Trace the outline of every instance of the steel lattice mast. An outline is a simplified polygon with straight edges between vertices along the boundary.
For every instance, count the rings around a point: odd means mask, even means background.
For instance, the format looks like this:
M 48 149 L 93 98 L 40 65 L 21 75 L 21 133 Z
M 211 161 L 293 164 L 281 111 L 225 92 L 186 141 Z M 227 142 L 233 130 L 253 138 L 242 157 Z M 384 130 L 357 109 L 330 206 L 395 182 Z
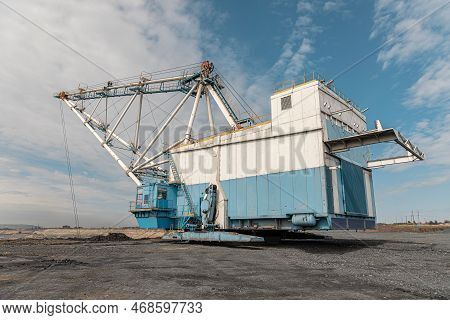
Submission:
M 208 121 L 211 133 L 215 134 L 216 130 L 212 113 L 211 96 L 231 128 L 236 129 L 244 125 L 250 125 L 254 123 L 256 114 L 249 114 L 249 118 L 241 119 L 237 116 L 224 92 L 225 87 L 219 76 L 214 70 L 213 63 L 204 60 L 198 67 L 187 69 L 174 68 L 182 73 L 180 75 L 165 77 L 158 77 L 161 73 L 148 76 L 141 76 L 135 81 L 110 81 L 103 85 L 99 85 L 89 89 L 80 88 L 73 91 L 61 91 L 54 96 L 63 101 L 95 137 L 101 145 L 118 164 L 122 169 L 138 186 L 142 185 L 142 175 L 150 175 L 164 177 L 167 172 L 159 167 L 169 161 L 159 159 L 165 154 L 178 145 L 191 142 L 193 125 L 197 114 L 200 99 L 205 98 L 208 114 Z M 170 93 L 179 92 L 185 95 L 152 137 L 150 142 L 144 145 L 145 141 L 139 141 L 139 135 L 142 129 L 142 103 L 144 95 Z M 194 102 L 184 136 L 169 146 L 158 151 L 153 156 L 148 153 L 154 146 L 160 136 L 184 106 L 190 97 L 194 97 Z M 129 97 L 128 101 L 120 113 L 113 119 L 108 122 L 107 114 L 103 122 L 94 115 L 102 99 L 116 98 L 118 97 Z M 135 124 L 134 137 L 133 141 L 128 141 L 116 131 L 122 123 L 125 117 L 131 111 L 133 102 L 138 98 L 139 104 Z M 115 150 L 115 143 L 119 143 L 122 149 L 131 152 L 135 157 L 128 166 Z M 84 101 L 98 100 L 94 110 L 89 113 L 84 106 Z M 109 109 L 106 105 L 106 115 Z

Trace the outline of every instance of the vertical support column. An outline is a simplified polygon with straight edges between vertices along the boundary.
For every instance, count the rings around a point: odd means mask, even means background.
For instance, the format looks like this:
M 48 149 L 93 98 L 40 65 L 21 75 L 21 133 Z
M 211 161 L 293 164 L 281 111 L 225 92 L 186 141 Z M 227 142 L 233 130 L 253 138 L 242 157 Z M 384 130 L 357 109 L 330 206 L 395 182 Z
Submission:
M 210 131 L 212 135 L 215 135 L 216 133 L 212 111 L 211 103 L 208 89 L 205 89 L 205 100 L 207 108 Z
M 106 97 L 105 100 L 105 124 L 104 122 L 105 128 L 105 138 L 106 140 L 108 125 L 108 97 Z
M 138 150 L 139 148 L 139 137 L 141 120 L 142 108 L 143 97 L 143 93 L 141 93 L 140 96 L 139 107 L 137 119 L 135 135 L 134 144 L 135 149 Z
M 364 180 L 366 197 L 368 214 L 369 217 L 375 217 L 374 206 L 373 190 L 372 183 L 372 175 L 370 171 L 364 170 L 363 169 L 364 175 Z
M 230 114 L 223 102 L 217 93 L 211 85 L 208 85 L 208 90 L 211 94 L 213 98 L 219 107 L 221 111 L 225 117 L 230 126 L 234 128 L 239 128 L 239 124 L 235 122 L 235 121 L 231 115 Z
M 185 135 L 185 142 L 189 142 L 191 139 L 192 129 L 193 125 L 196 115 L 199 103 L 200 98 L 202 93 L 203 85 L 200 83 L 197 88 L 197 92 L 194 103 L 191 115 L 189 121 L 187 129 Z
M 333 203 L 333 209 L 334 213 L 339 214 L 341 213 L 342 209 L 340 205 L 339 188 L 338 171 L 339 167 L 338 165 L 336 166 L 328 168 L 331 170 L 332 195 Z

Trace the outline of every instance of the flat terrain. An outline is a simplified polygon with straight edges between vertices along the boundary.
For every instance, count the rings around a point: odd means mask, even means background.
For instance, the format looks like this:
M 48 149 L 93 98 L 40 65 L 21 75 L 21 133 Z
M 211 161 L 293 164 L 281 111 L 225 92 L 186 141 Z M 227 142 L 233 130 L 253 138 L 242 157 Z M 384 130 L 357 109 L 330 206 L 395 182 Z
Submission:
M 336 299 L 450 299 L 450 230 L 424 233 L 400 232 L 334 232 L 322 233 L 333 238 L 290 241 L 272 245 L 224 245 L 200 244 L 169 242 L 158 239 L 144 239 L 130 240 L 126 237 L 95 237 L 83 240 L 59 239 L 21 239 L 0 241 L 0 299 Z
M 43 228 L 41 229 L 13 230 L 0 230 L 0 240 L 5 239 L 63 239 L 80 237 L 83 238 L 89 238 L 95 236 L 107 235 L 110 233 L 120 232 L 133 239 L 153 238 L 160 237 L 166 233 L 164 230 L 158 229 L 144 229 L 146 230 L 135 228 L 82 228 L 78 229 L 70 228 L 66 229 L 62 228 Z

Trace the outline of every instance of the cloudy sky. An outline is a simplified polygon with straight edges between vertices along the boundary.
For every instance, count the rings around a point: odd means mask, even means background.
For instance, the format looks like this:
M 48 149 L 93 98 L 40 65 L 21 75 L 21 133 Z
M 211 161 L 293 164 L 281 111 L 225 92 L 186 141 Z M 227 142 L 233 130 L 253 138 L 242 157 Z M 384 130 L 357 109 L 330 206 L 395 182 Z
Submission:
M 201 61 L 205 59 L 213 60 L 217 67 L 261 115 L 269 112 L 269 95 L 280 81 L 301 79 L 304 70 L 314 70 L 331 78 L 337 76 L 336 86 L 363 107 L 368 107 L 369 126 L 374 119 L 381 119 L 384 126 L 398 128 L 426 152 L 428 159 L 422 163 L 378 170 L 374 174 L 378 215 L 380 221 L 393 221 L 402 219 L 413 210 L 419 210 L 422 217 L 432 219 L 450 218 L 450 57 L 450 6 L 447 0 L 391 0 L 359 1 L 355 0 L 275 1 L 150 1 L 138 0 L 118 1 L 42 0 L 36 1 L 0 0 L 0 223 L 23 223 L 49 226 L 74 225 L 65 162 L 58 101 L 51 97 L 56 90 L 110 80 L 112 75 L 119 78 Z M 67 114 L 66 119 L 81 226 L 112 226 L 127 216 L 128 202 L 134 198 L 135 186 L 71 115 Z M 106 70 L 102 71 L 12 11 L 11 7 Z M 127 219 L 122 225 L 133 225 L 133 219 Z

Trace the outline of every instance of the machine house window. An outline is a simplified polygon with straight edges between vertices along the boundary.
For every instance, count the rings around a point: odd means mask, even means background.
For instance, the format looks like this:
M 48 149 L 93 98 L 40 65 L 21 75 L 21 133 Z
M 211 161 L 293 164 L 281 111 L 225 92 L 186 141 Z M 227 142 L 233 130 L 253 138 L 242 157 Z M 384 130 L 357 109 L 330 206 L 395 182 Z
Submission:
M 281 110 L 284 110 L 292 108 L 291 95 L 283 97 L 281 99 Z
M 160 200 L 166 200 L 167 198 L 167 189 L 163 188 L 158 188 L 157 193 L 157 199 Z
M 137 204 L 141 205 L 142 203 L 143 197 L 143 193 L 142 189 L 138 189 L 137 192 L 137 196 L 136 200 Z

